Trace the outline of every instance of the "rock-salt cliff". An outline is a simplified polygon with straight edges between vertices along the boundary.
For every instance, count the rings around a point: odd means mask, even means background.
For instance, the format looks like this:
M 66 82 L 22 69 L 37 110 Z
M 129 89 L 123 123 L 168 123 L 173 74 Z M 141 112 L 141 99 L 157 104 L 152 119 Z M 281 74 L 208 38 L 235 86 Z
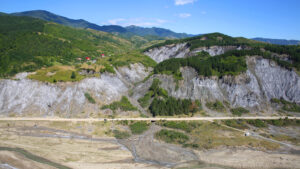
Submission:
M 253 56 L 251 57 L 247 57 L 248 70 L 244 73 L 234 77 L 232 76 L 225 76 L 220 79 L 216 77 L 207 78 L 198 76 L 196 72 L 191 68 L 182 68 L 181 70 L 184 80 L 178 82 L 177 88 L 172 76 L 162 75 L 155 75 L 147 81 L 147 82 L 136 87 L 136 91 L 134 97 L 138 98 L 143 95 L 145 90 L 151 85 L 153 78 L 159 78 L 162 82 L 161 86 L 166 89 L 169 93 L 171 95 L 178 98 L 184 98 L 199 99 L 204 101 L 219 100 L 226 100 L 234 107 L 245 107 L 249 108 L 262 109 L 269 105 L 270 98 L 283 98 L 288 101 L 300 103 L 300 77 L 294 71 L 290 71 L 280 67 L 273 61 L 262 58 L 258 56 Z M 156 60 L 161 61 L 175 56 L 175 52 L 177 57 L 186 57 L 194 55 L 198 52 L 204 51 L 208 52 L 211 56 L 222 54 L 227 51 L 236 49 L 239 50 L 243 48 L 239 47 L 231 46 L 220 47 L 222 46 L 204 47 L 198 48 L 192 51 L 185 48 L 179 48 L 174 45 L 172 46 L 156 48 L 145 52 L 145 54 Z M 179 44 L 177 46 L 181 46 L 187 44 Z M 164 59 L 156 59 L 156 57 L 160 57 Z M 173 52 L 168 53 L 169 50 Z
M 0 115 L 7 115 L 11 113 L 16 114 L 50 115 L 56 115 L 58 114 L 66 116 L 71 116 L 82 112 L 97 113 L 100 111 L 100 105 L 108 104 L 119 99 L 128 92 L 130 86 L 128 85 L 137 81 L 143 80 L 149 73 L 147 68 L 140 64 L 134 64 L 129 67 L 122 67 L 117 71 L 121 76 L 110 74 L 102 74 L 101 77 L 87 78 L 79 82 L 71 83 L 72 82 L 64 83 L 56 83 L 56 84 L 40 82 L 32 80 L 26 78 L 27 73 L 18 74 L 15 78 L 16 80 L 6 79 L 0 80 Z M 85 93 L 89 93 L 96 100 L 96 104 L 90 104 L 85 97 Z

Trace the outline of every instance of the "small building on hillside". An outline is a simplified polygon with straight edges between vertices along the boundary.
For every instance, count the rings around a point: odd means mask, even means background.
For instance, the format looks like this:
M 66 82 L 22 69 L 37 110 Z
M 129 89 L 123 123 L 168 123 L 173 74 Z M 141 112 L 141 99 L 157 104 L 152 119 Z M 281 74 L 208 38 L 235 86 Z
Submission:
M 88 62 L 91 58 L 89 57 L 85 57 L 85 58 Z

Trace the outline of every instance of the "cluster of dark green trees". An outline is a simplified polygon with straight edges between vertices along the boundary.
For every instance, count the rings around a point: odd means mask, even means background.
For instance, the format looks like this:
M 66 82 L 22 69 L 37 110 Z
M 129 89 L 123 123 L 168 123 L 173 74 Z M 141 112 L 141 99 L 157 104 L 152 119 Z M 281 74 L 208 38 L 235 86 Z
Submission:
M 125 96 L 123 96 L 120 101 L 118 101 L 111 103 L 112 104 L 102 106 L 101 109 L 110 109 L 114 111 L 118 109 L 125 111 L 137 111 L 137 108 L 130 103 L 129 99 Z
M 291 62 L 289 62 L 281 60 L 278 58 L 270 58 L 276 61 L 280 66 L 290 69 L 294 67 L 298 70 L 300 70 L 300 45 L 294 46 L 296 45 L 269 45 L 271 44 L 267 45 L 264 48 L 269 51 L 280 54 L 285 54 L 289 55 L 289 60 L 293 61 Z
M 291 102 L 287 101 L 282 98 L 279 99 L 273 98 L 270 100 L 272 103 L 276 103 L 280 105 L 281 105 L 282 109 L 287 111 L 296 112 L 300 112 L 300 107 L 297 103 L 293 102 Z
M 224 54 L 213 57 L 209 57 L 208 53 L 203 52 L 196 56 L 187 58 L 174 58 L 166 60 L 156 65 L 154 69 L 154 73 L 167 73 L 171 72 L 171 73 L 176 75 L 180 74 L 180 67 L 188 66 L 193 68 L 197 71 L 199 75 L 208 76 L 216 75 L 220 77 L 224 75 L 234 75 L 238 74 L 247 70 L 247 66 L 244 55 L 250 55 L 255 52 L 252 50 L 242 50 L 240 51 L 231 51 Z
M 190 106 L 192 105 L 192 101 L 189 99 L 182 99 L 184 100 L 173 98 L 175 97 L 169 97 L 165 99 L 155 98 L 154 99 L 151 104 L 149 108 L 153 116 L 158 116 L 156 115 L 165 116 L 170 116 L 184 114 L 188 115 L 190 111 Z
M 150 100 L 153 99 L 153 100 L 150 105 L 149 108 L 150 111 L 153 116 L 170 116 L 184 114 L 188 115 L 191 111 L 193 113 L 201 108 L 201 104 L 199 101 L 195 102 L 193 102 L 189 99 L 177 99 L 173 97 L 168 96 L 168 92 L 159 86 L 161 82 L 157 79 L 154 79 L 152 84 L 148 91 L 143 98 L 139 99 L 139 101 L 142 105 L 146 105 L 149 104 Z
M 259 47 L 255 47 L 250 50 L 235 50 L 229 51 L 221 55 L 210 57 L 208 53 L 202 52 L 195 56 L 187 58 L 172 58 L 159 63 L 155 66 L 154 71 L 155 74 L 161 73 L 172 74 L 176 76 L 181 76 L 180 71 L 180 67 L 188 66 L 193 68 L 197 71 L 199 75 L 207 76 L 211 76 L 215 75 L 221 77 L 225 75 L 236 75 L 246 71 L 247 69 L 247 65 L 245 60 L 245 56 L 255 56 L 253 55 L 263 56 L 264 58 L 271 59 L 277 62 L 280 66 L 288 69 L 292 69 L 294 67 L 300 70 L 300 63 L 297 59 L 293 59 L 292 63 L 280 59 L 271 55 L 271 53 L 267 51 L 262 51 Z M 298 57 L 297 52 L 299 52 L 297 46 L 293 46 L 291 47 L 286 47 L 287 50 L 283 50 L 273 51 L 272 48 L 267 48 L 271 51 L 274 52 L 285 53 L 289 53 L 286 51 L 295 51 L 296 54 L 292 56 Z

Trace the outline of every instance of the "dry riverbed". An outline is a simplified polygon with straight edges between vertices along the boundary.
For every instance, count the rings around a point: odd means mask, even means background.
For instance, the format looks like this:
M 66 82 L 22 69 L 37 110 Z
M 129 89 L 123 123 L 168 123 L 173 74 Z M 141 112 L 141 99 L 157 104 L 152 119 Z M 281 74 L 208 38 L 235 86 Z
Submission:
M 129 124 L 125 123 L 111 121 L 107 122 L 61 122 L 39 121 L 0 121 L 0 168 L 7 168 L 11 167 L 20 168 L 83 168 L 91 169 L 98 168 L 203 168 L 300 168 L 300 159 L 298 143 L 298 139 L 293 142 L 286 142 L 294 147 L 289 147 L 251 136 L 245 137 L 243 132 L 238 131 L 208 122 L 201 122 L 201 124 L 191 131 L 183 131 L 179 129 L 174 129 L 168 128 L 160 124 L 150 123 L 147 131 L 137 135 L 131 134 Z M 181 144 L 170 144 L 156 138 L 155 134 L 162 129 L 166 129 L 181 132 L 189 136 L 189 144 L 197 144 L 201 147 L 184 146 Z M 289 137 L 300 137 L 287 128 L 281 130 L 276 127 L 271 127 L 264 130 L 273 134 L 278 130 L 283 131 L 289 131 Z M 115 139 L 113 130 L 123 131 L 130 134 L 124 139 Z M 292 130 L 299 131 L 299 127 L 297 126 Z

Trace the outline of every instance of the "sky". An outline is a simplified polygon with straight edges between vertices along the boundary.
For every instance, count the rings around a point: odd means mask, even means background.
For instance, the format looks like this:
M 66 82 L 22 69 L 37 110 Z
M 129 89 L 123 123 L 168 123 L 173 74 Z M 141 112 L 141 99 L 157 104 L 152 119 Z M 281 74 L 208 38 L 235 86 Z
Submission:
M 83 19 L 99 25 L 109 25 L 114 24 L 123 26 L 134 25 L 146 27 L 160 27 L 169 29 L 176 32 L 183 32 L 191 34 L 199 34 L 215 32 L 220 32 L 235 37 L 242 36 L 248 38 L 260 37 L 269 38 L 292 39 L 296 39 L 300 40 L 300 0 L 0 0 L 0 12 L 11 13 L 32 10 L 46 10 L 59 15 L 74 19 Z

